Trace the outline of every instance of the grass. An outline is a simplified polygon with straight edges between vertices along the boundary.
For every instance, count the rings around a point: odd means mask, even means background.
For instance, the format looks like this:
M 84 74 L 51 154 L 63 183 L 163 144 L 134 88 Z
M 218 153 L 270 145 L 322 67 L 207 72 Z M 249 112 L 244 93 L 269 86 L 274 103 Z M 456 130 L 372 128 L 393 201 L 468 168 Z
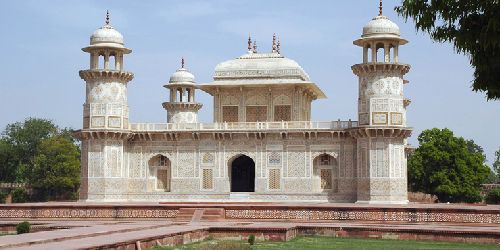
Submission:
M 7 232 L 0 232 L 0 236 L 12 235 L 16 235 L 16 233 L 15 232 L 11 233 Z
M 169 250 L 173 249 L 192 250 L 199 250 L 212 249 L 225 250 L 248 249 L 261 249 L 263 250 L 270 249 L 274 250 L 279 249 L 293 250 L 336 249 L 353 249 L 360 250 L 364 249 L 369 250 L 422 249 L 442 250 L 455 249 L 479 249 L 483 250 L 494 249 L 499 250 L 500 246 L 491 244 L 476 244 L 424 241 L 402 240 L 370 239 L 348 238 L 339 238 L 319 236 L 313 236 L 309 237 L 297 237 L 287 242 L 278 242 L 274 241 L 258 242 L 251 247 L 246 241 L 210 240 L 173 247 L 157 247 L 151 248 L 157 250 Z

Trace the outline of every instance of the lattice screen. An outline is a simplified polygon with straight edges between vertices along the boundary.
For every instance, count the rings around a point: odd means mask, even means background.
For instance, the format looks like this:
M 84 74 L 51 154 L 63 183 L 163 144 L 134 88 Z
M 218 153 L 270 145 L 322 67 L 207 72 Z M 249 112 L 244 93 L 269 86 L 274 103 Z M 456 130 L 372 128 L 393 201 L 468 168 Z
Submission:
M 213 170 L 211 169 L 203 169 L 203 173 L 202 188 L 205 189 L 213 189 Z
M 238 122 L 238 106 L 223 106 L 222 108 L 223 118 L 223 122 Z
M 157 172 L 157 189 L 162 189 L 166 191 L 170 191 L 170 178 L 169 169 L 158 169 Z
M 322 166 L 330 165 L 332 161 L 331 156 L 326 154 L 324 154 L 320 156 L 320 160 L 319 165 L 324 165 Z
M 246 122 L 251 122 L 266 121 L 267 119 L 267 106 L 246 106 Z
M 268 164 L 271 165 L 281 165 L 281 153 L 279 152 L 269 152 L 268 155 Z
M 275 105 L 274 108 L 274 121 L 291 121 L 291 106 L 289 105 Z
M 280 169 L 270 169 L 269 172 L 269 181 L 268 188 L 271 190 L 279 190 L 280 188 L 280 184 L 281 178 L 280 173 Z
M 332 189 L 332 170 L 330 169 L 321 169 L 320 173 L 321 181 L 321 189 Z
M 202 163 L 205 164 L 210 164 L 214 163 L 214 157 L 213 153 L 207 153 L 209 152 L 205 153 L 204 154 L 202 158 Z

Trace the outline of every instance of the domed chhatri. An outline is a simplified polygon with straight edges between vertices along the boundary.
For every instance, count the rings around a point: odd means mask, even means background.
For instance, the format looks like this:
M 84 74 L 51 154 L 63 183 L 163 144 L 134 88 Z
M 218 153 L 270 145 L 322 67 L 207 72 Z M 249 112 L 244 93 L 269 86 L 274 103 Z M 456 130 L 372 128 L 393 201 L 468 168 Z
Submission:
M 93 32 L 90 38 L 90 45 L 83 50 L 87 52 L 91 48 L 113 48 L 122 50 L 125 53 L 129 53 L 132 51 L 124 46 L 124 40 L 123 35 L 110 25 L 109 16 L 109 12 L 106 12 L 106 18 L 105 25 L 99 28 Z
M 102 27 L 98 29 L 91 35 L 90 39 L 90 43 L 91 45 L 102 44 L 118 44 L 122 46 L 122 48 L 124 43 L 122 34 L 115 30 L 111 25 L 107 24 Z
M 369 22 L 363 27 L 363 32 L 362 37 L 365 38 L 374 37 L 378 37 L 382 36 L 384 37 L 389 36 L 400 37 L 400 33 L 399 28 L 395 23 L 388 19 L 388 17 L 384 16 L 376 16 Z
M 133 73 L 124 70 L 124 55 L 129 54 L 131 50 L 123 46 L 123 36 L 109 24 L 109 13 L 107 11 L 105 25 L 92 34 L 90 40 L 90 46 L 84 47 L 82 50 L 90 54 L 90 64 L 88 69 L 78 71 L 79 75 L 86 83 L 87 94 L 86 101 L 84 105 L 84 129 L 109 130 L 129 130 L 128 116 L 127 85 L 134 77 Z
M 167 111 L 167 123 L 197 123 L 198 111 L 202 106 L 202 104 L 195 101 L 195 94 L 196 84 L 194 75 L 184 67 L 185 61 L 183 57 L 181 60 L 181 67 L 175 72 L 171 76 L 168 84 L 164 85 L 165 88 L 169 89 L 170 94 L 170 98 L 168 102 L 164 102 L 162 105 Z
M 181 67 L 177 71 L 172 74 L 169 80 L 169 84 L 195 84 L 195 79 L 194 75 L 185 68 L 184 67 L 184 58 L 182 58 Z
M 379 15 L 375 17 L 371 20 L 363 27 L 363 31 L 360 39 L 358 39 L 353 42 L 354 44 L 362 47 L 371 42 L 375 40 L 390 40 L 394 44 L 403 45 L 407 43 L 408 41 L 400 37 L 400 30 L 397 24 L 393 22 L 387 17 L 382 14 L 382 1 L 380 1 Z

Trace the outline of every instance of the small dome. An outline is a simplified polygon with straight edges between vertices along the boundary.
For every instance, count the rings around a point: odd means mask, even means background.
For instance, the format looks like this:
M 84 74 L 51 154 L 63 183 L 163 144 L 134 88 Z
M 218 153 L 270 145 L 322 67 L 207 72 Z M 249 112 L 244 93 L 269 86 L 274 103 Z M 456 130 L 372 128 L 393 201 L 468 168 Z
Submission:
M 362 37 L 364 38 L 375 37 L 400 37 L 400 32 L 399 27 L 385 16 L 380 15 L 375 17 L 363 27 L 363 32 Z
M 124 42 L 123 35 L 116 30 L 111 26 L 111 25 L 107 24 L 102 27 L 98 29 L 91 35 L 90 40 L 90 45 L 111 45 L 114 47 L 119 47 L 124 48 Z
M 184 83 L 184 84 L 188 83 L 193 84 L 195 83 L 195 79 L 194 75 L 184 68 L 181 68 L 174 72 L 170 78 L 169 83 L 171 84 L 175 84 Z

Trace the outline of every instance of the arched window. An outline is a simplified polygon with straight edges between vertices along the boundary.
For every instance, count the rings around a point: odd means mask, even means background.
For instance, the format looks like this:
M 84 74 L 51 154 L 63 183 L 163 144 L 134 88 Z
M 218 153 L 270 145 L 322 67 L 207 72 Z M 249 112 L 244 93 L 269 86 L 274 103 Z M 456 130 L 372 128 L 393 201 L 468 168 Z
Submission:
M 100 52 L 98 56 L 98 60 L 97 69 L 104 69 L 105 61 L 104 53 L 102 52 Z
M 377 43 L 376 46 L 376 61 L 379 63 L 383 63 L 384 61 L 384 44 L 382 43 Z
M 155 174 L 156 178 L 156 189 L 158 190 L 162 190 L 167 192 L 170 191 L 171 171 L 171 163 L 168 157 L 162 155 L 158 155 L 150 159 L 149 164 L 149 165 L 151 169 Z
M 337 189 L 333 182 L 334 178 L 334 167 L 336 166 L 336 162 L 335 158 L 328 154 L 322 154 L 318 156 L 313 160 L 313 164 L 314 184 L 314 189 L 320 192 L 333 190 L 334 192 Z
M 110 69 L 112 69 L 117 70 L 116 65 L 117 67 L 117 59 L 116 54 L 112 53 L 111 55 L 110 53 L 110 59 L 109 57 L 110 65 Z

